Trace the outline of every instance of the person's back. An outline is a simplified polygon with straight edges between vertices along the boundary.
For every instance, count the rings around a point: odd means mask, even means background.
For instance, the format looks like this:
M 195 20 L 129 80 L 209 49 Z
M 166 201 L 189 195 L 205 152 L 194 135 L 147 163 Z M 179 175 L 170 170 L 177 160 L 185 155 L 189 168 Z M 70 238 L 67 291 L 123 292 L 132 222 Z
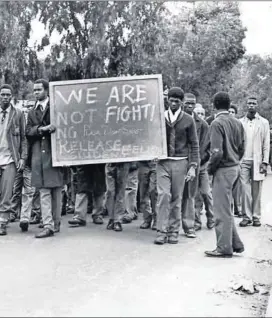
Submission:
M 244 131 L 243 126 L 240 121 L 226 113 L 220 113 L 216 118 L 211 125 L 211 131 L 215 130 L 222 135 L 220 137 L 216 134 L 215 138 L 222 138 L 221 159 L 219 164 L 218 162 L 218 167 L 228 167 L 238 165 L 243 156 L 244 152 Z

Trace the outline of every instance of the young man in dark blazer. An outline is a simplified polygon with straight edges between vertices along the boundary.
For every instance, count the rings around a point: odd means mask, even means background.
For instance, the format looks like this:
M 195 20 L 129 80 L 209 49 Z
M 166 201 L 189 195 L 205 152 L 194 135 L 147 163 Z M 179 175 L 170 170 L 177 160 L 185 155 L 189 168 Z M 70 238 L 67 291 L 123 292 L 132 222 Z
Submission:
M 11 104 L 12 94 L 13 88 L 9 85 L 5 84 L 0 87 L 0 143 L 0 194 L 1 192 L 0 200 L 0 235 L 7 235 L 7 223 L 8 223 L 11 210 L 11 202 L 15 177 L 17 172 L 23 170 L 25 166 L 25 162 L 27 158 L 27 144 L 25 136 L 25 119 L 22 112 Z
M 61 209 L 62 189 L 64 182 L 64 169 L 60 167 L 53 167 L 52 164 L 51 137 L 51 133 L 54 133 L 56 129 L 50 122 L 50 109 L 48 93 L 49 87 L 49 83 L 43 79 L 39 79 L 34 84 L 34 94 L 37 101 L 35 107 L 29 112 L 26 130 L 26 135 L 29 142 L 29 147 L 31 159 L 32 179 L 31 177 L 32 186 L 39 188 L 40 195 L 41 211 L 44 227 L 42 231 L 36 235 L 36 238 L 43 238 L 51 236 L 56 232 L 59 232 L 60 228 Z
M 179 233 L 181 221 L 181 204 L 185 182 L 191 182 L 196 176 L 196 171 L 199 161 L 199 148 L 198 141 L 194 119 L 183 111 L 183 105 L 184 93 L 182 89 L 177 87 L 172 87 L 168 93 L 168 99 L 169 109 L 165 111 L 168 158 L 163 160 L 158 160 L 157 171 L 157 189 L 158 193 L 157 214 L 157 237 L 154 243 L 159 244 L 169 243 L 174 244 L 178 243 Z

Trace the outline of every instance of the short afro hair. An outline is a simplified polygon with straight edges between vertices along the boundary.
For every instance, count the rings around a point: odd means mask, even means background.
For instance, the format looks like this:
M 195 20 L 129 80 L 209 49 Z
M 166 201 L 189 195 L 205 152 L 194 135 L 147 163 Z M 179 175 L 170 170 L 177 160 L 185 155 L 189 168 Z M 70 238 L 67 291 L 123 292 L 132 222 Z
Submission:
M 0 87 L 0 91 L 3 89 L 8 89 L 12 92 L 10 93 L 13 93 L 13 89 L 11 85 L 7 84 L 2 84 Z
M 49 82 L 47 80 L 43 79 L 39 79 L 35 81 L 34 84 L 42 84 L 44 89 L 48 91 L 49 89 Z
M 168 94 L 168 99 L 172 97 L 173 98 L 177 98 L 181 100 L 182 102 L 184 98 L 184 92 L 181 88 L 177 87 L 173 87 L 169 89 Z
M 230 107 L 230 98 L 228 93 L 222 91 L 217 93 L 216 93 L 213 98 L 213 102 L 215 109 L 219 110 L 220 109 L 228 110 Z

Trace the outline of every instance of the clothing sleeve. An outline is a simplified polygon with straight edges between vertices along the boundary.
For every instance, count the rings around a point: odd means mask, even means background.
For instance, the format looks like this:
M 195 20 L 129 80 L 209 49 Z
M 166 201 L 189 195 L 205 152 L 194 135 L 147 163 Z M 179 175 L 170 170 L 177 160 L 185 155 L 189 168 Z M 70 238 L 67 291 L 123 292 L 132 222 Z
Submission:
M 270 144 L 270 133 L 269 124 L 267 120 L 266 120 L 264 124 L 264 136 L 262 144 L 262 162 L 268 164 L 269 164 L 269 160 Z
M 28 146 L 27 142 L 25 128 L 26 130 L 26 122 L 25 117 L 23 113 L 20 113 L 20 137 L 21 141 L 20 148 L 20 159 L 27 160 L 28 154 Z
M 210 128 L 211 148 L 211 155 L 208 167 L 208 173 L 212 175 L 216 172 L 223 156 L 223 133 L 218 123 L 214 122 L 213 122 Z
M 210 156 L 210 140 L 209 127 L 207 123 L 203 121 L 202 124 L 201 129 L 201 133 L 199 142 L 200 152 L 200 165 L 204 165 L 209 160 Z
M 29 112 L 28 117 L 26 128 L 26 136 L 29 141 L 31 141 L 40 140 L 43 136 L 48 135 L 49 135 L 49 132 L 39 132 L 38 128 L 43 126 L 39 125 L 35 125 L 33 121 L 33 110 Z
M 246 145 L 246 135 L 245 130 L 242 124 L 241 125 L 241 133 L 242 137 L 240 146 L 238 147 L 239 157 L 240 162 L 243 157 L 245 153 Z
M 189 157 L 190 158 L 189 167 L 190 168 L 191 166 L 198 167 L 200 162 L 199 147 L 199 143 L 197 134 L 195 121 L 192 118 L 191 124 L 188 129 L 188 137 L 189 143 L 191 147 L 190 148 L 191 153 Z

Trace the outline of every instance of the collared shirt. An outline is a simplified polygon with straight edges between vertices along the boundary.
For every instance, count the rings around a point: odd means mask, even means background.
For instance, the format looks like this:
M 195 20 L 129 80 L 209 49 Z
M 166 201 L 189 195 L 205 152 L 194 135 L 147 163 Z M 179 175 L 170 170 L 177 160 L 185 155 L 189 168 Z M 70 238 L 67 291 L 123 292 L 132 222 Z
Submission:
M 179 108 L 173 115 L 173 113 L 170 108 L 169 108 L 167 112 L 169 121 L 172 123 L 176 121 L 181 112 L 181 108 Z
M 254 137 L 254 131 L 256 120 L 256 118 L 250 120 L 247 118 L 244 126 L 246 135 L 246 145 L 245 152 L 243 160 L 253 160 L 253 149 L 254 149 L 253 145 Z
M 9 106 L 6 110 L 6 114 L 5 119 L 2 124 L 1 120 L 2 122 L 3 111 L 1 107 L 0 109 L 0 166 L 6 165 L 11 163 L 14 162 L 11 152 L 8 146 L 7 134 L 8 120 L 10 112 L 11 107 Z
M 35 109 L 37 109 L 40 105 L 42 107 L 42 111 L 44 111 L 49 101 L 49 100 L 48 96 L 46 99 L 42 101 L 38 101 L 36 106 Z
M 181 108 L 178 109 L 175 113 L 174 115 L 170 108 L 165 112 L 165 117 L 172 123 L 176 121 L 181 112 Z M 188 157 L 169 157 L 166 159 L 175 160 L 181 160 L 188 159 Z
M 216 115 L 215 113 L 215 118 L 216 118 L 221 114 L 229 114 L 229 112 L 227 111 L 222 111 L 218 112 Z

